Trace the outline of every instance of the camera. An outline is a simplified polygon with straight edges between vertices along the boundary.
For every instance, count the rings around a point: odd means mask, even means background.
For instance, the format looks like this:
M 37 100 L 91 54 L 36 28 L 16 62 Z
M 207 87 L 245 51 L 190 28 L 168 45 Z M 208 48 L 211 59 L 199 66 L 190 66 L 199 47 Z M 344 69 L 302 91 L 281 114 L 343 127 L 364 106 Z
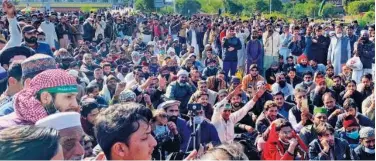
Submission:
M 198 111 L 201 111 L 202 109 L 202 105 L 200 104 L 189 104 L 187 105 L 188 109 L 188 113 L 192 116 L 196 116 Z

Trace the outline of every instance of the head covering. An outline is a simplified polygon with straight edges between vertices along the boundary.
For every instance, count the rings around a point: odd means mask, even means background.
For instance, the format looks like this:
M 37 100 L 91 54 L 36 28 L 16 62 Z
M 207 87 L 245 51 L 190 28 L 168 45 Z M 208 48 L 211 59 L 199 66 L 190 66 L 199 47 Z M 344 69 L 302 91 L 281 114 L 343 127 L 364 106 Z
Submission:
M 307 56 L 303 54 L 302 55 L 298 57 L 297 62 L 300 63 L 302 63 L 300 62 L 304 59 L 308 60 Z
M 179 72 L 177 74 L 178 77 L 182 76 L 180 75 L 184 75 L 188 76 L 189 74 L 187 71 L 182 69 L 183 70 L 179 70 Z
M 363 36 L 365 34 L 369 35 L 369 34 L 368 30 L 361 30 L 360 35 L 361 36 Z
M 327 114 L 328 112 L 326 108 L 320 107 L 315 107 L 313 113 L 314 115 L 319 114 Z
M 168 54 L 171 52 L 176 53 L 174 48 L 170 47 L 169 48 L 167 51 L 167 55 Z
M 29 87 L 22 90 L 14 96 L 14 106 L 16 114 L 21 118 L 26 121 L 34 123 L 40 119 L 46 117 L 48 114 L 45 109 L 42 105 L 40 101 L 35 97 L 37 93 L 41 91 L 45 91 L 50 92 L 51 88 L 55 90 L 52 92 L 61 91 L 71 91 L 75 86 L 77 91 L 77 83 L 75 78 L 69 75 L 66 71 L 59 69 L 50 69 L 45 71 L 44 71 L 33 78 L 30 83 Z M 60 87 L 62 89 L 56 89 L 56 87 Z
M 30 25 L 27 25 L 23 27 L 22 30 L 23 35 L 25 32 L 30 33 L 37 31 L 36 30 L 34 26 Z
M 0 83 L 3 83 L 6 79 L 7 81 L 8 76 L 8 72 L 1 66 L 0 67 Z
M 165 110 L 169 107 L 175 105 L 179 106 L 180 105 L 180 101 L 174 100 L 170 100 L 166 101 L 158 105 L 158 109 L 164 109 Z
M 9 65 L 11 60 L 14 56 L 21 55 L 26 57 L 27 58 L 35 54 L 35 52 L 29 48 L 24 46 L 17 46 L 9 48 L 8 48 L 3 51 L 0 55 L 0 61 L 1 65 L 7 64 L 8 65 Z
M 275 66 L 278 67 L 279 65 L 277 61 L 273 61 L 271 65 L 271 67 Z
M 240 78 L 236 77 L 237 76 L 232 76 L 231 81 L 231 83 L 240 83 L 241 82 Z
M 259 81 L 256 83 L 256 87 L 258 87 L 266 85 L 265 81 Z
M 218 62 L 214 59 L 209 59 L 208 62 L 208 64 L 212 63 L 216 63 Z
M 50 56 L 43 54 L 36 54 L 28 58 L 21 63 L 22 73 L 22 77 L 28 76 L 29 75 L 33 75 L 42 71 L 49 69 L 56 69 L 56 62 L 54 58 Z
M 374 129 L 370 127 L 362 127 L 359 132 L 359 135 L 361 139 L 364 138 L 374 137 L 375 136 Z
M 354 116 L 350 115 L 348 115 L 348 116 L 344 118 L 343 125 L 344 129 L 345 128 L 353 126 L 359 126 L 358 122 L 357 121 Z
M 61 112 L 63 113 L 58 113 L 50 115 L 38 121 L 37 121 L 35 125 L 41 127 L 46 127 L 53 128 L 57 130 L 61 130 L 73 127 L 81 127 L 80 114 L 76 112 Z
M 136 99 L 136 94 L 131 90 L 126 90 L 122 91 L 119 95 L 119 102 L 125 102 L 130 101 Z

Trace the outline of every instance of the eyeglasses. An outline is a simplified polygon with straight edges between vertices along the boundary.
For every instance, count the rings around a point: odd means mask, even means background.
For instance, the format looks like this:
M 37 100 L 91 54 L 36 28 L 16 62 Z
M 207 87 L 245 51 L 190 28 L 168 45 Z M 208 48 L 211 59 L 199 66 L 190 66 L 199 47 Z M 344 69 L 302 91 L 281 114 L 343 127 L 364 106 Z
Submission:
M 168 117 L 167 114 L 160 114 L 159 117 L 166 118 Z

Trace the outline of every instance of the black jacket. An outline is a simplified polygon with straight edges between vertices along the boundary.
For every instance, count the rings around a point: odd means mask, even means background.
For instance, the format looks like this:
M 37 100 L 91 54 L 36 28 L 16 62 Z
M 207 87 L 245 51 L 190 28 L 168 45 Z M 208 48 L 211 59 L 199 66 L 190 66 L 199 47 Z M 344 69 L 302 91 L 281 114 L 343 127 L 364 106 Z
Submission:
M 85 41 L 92 41 L 93 37 L 94 39 L 95 34 L 95 30 L 93 26 L 88 23 L 86 23 L 83 25 L 83 29 L 84 31 L 83 36 L 82 36 Z
M 344 140 L 339 138 L 335 138 L 334 141 L 335 143 L 333 149 L 333 153 L 334 160 L 352 160 L 351 150 L 348 143 Z M 331 159 L 330 155 L 321 155 L 320 153 L 322 148 L 318 139 L 314 139 L 309 145 L 309 159 L 312 160 L 331 160 Z
M 360 145 L 354 149 L 354 159 L 357 160 L 375 160 L 375 154 L 366 153 L 364 150 L 365 147 L 362 145 Z

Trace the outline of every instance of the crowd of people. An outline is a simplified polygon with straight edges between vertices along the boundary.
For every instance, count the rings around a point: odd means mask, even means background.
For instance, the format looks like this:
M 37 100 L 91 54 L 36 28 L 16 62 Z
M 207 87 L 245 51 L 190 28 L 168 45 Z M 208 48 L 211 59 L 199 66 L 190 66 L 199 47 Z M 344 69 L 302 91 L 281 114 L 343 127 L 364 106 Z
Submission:
M 244 20 L 214 15 L 196 15 L 192 16 L 147 14 L 135 12 L 112 12 L 104 10 L 90 13 L 74 12 L 36 12 L 26 13 L 17 11 L 12 3 L 5 1 L 3 5 L 4 18 L 0 23 L 0 93 L 0 160 L 197 160 L 293 160 L 297 159 L 312 160 L 375 160 L 375 100 L 374 89 L 375 25 L 359 26 L 356 20 L 348 24 L 334 21 L 320 22 L 308 19 L 289 21 L 256 17 Z

